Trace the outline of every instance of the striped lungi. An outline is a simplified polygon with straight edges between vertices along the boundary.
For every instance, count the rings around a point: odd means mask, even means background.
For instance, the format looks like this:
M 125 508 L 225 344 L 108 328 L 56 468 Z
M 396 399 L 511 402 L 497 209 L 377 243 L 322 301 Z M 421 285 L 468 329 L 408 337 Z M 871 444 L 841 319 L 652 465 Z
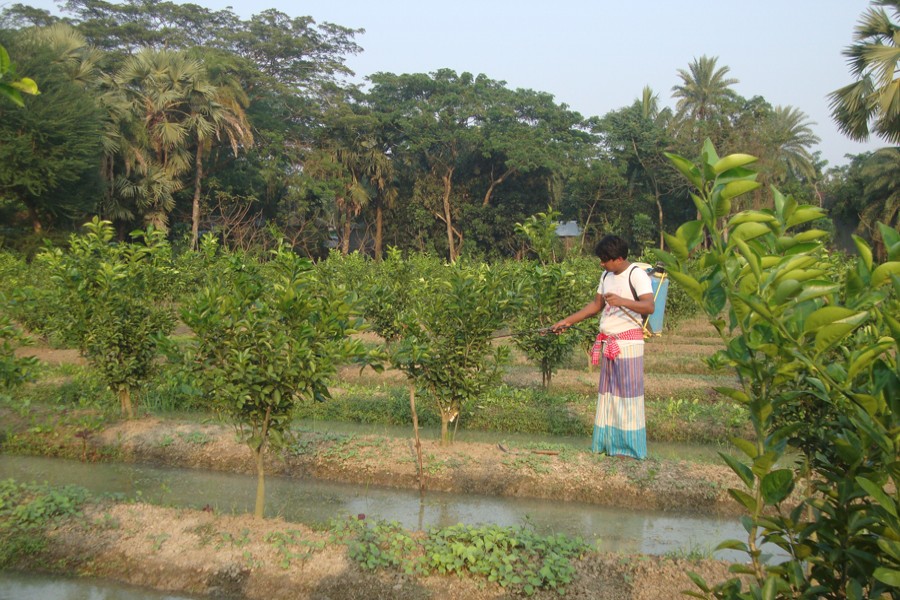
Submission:
M 643 341 L 631 341 L 619 340 L 621 352 L 613 361 L 604 356 L 601 361 L 601 367 L 597 407 L 595 418 L 592 443 L 592 451 L 596 453 L 604 453 L 609 456 L 622 455 L 640 459 L 646 458 L 647 452 L 644 405 L 643 357 L 644 345 Z

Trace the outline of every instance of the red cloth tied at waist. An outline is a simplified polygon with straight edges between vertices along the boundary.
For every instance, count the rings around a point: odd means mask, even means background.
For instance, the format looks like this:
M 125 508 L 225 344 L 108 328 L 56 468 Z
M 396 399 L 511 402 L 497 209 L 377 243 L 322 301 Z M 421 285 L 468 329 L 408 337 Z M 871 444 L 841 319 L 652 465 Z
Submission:
M 616 334 L 608 334 L 600 333 L 597 337 L 591 355 L 591 361 L 593 365 L 598 365 L 602 346 L 602 355 L 609 359 L 614 360 L 622 352 L 617 342 L 619 340 L 643 340 L 643 333 L 641 329 L 635 328 Z M 603 342 L 606 342 L 604 347 Z

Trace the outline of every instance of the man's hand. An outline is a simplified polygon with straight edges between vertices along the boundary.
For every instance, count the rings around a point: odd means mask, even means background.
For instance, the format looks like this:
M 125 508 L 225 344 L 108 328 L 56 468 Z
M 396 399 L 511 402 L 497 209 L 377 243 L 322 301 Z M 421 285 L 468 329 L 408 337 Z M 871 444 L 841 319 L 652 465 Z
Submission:
M 549 331 L 557 335 L 559 335 L 572 326 L 569 322 L 564 319 L 554 324 L 554 325 L 549 328 Z
M 603 297 L 607 305 L 612 306 L 623 306 L 625 299 L 617 294 L 611 293 L 606 293 Z

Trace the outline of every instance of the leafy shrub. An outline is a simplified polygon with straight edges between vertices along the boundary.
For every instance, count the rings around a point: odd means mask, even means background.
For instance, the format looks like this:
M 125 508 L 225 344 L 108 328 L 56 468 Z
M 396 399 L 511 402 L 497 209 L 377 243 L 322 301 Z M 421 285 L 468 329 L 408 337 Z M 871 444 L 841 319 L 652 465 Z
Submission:
M 747 593 L 737 577 L 712 586 L 693 574 L 700 598 L 896 598 L 900 589 L 900 472 L 897 468 L 900 392 L 897 358 L 900 338 L 900 232 L 881 226 L 889 261 L 876 265 L 871 249 L 861 238 L 855 238 L 859 256 L 850 270 L 838 270 L 821 243 L 827 232 L 800 227 L 823 218 L 822 208 L 799 203 L 773 189 L 774 209 L 731 213 L 731 200 L 760 186 L 748 166 L 756 158 L 741 153 L 719 158 L 707 139 L 698 166 L 675 154 L 668 157 L 697 190 L 693 196 L 701 219 L 686 223 L 665 239 L 672 253 L 658 252 L 670 274 L 702 308 L 726 344 L 717 361 L 734 366 L 741 388 L 717 388 L 720 393 L 747 407 L 755 435 L 753 440 L 733 440 L 748 462 L 721 454 L 743 485 L 728 491 L 746 510 L 747 540 L 728 540 L 719 546 L 746 551 L 750 563 L 732 566 L 732 571 L 751 576 Z M 763 563 L 761 543 L 775 544 L 790 557 L 779 565 Z M 801 453 L 800 467 L 785 467 L 780 460 L 791 446 Z M 708 238 L 710 248 L 693 264 L 687 258 Z

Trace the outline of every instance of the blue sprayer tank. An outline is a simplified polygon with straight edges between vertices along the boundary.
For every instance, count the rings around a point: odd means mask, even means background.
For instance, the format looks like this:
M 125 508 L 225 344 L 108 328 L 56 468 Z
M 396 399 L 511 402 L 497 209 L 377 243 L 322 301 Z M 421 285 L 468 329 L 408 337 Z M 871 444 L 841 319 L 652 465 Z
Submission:
M 645 338 L 648 335 L 658 336 L 662 334 L 666 299 L 669 281 L 664 270 L 660 268 L 656 268 L 646 263 L 633 263 L 647 272 L 651 279 L 655 308 L 654 312 L 650 316 L 645 331 Z

